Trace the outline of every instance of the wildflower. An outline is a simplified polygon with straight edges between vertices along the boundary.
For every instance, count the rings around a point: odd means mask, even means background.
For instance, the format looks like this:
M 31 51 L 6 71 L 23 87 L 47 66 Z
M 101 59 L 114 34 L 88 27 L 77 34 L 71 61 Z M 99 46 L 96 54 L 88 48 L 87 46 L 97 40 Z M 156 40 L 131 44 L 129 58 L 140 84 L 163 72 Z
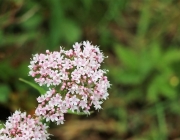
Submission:
M 79 111 L 89 114 L 91 107 L 95 109 L 101 109 L 101 105 L 105 99 L 106 100 L 109 95 L 107 90 L 110 88 L 110 84 L 105 75 L 108 71 L 100 69 L 101 64 L 105 58 L 103 54 L 98 47 L 93 45 L 89 41 L 85 41 L 81 43 L 76 43 L 73 45 L 73 49 L 66 51 L 61 48 L 59 52 L 51 52 L 47 50 L 45 54 L 38 54 L 34 55 L 30 63 L 29 68 L 30 70 L 29 75 L 36 78 L 35 80 L 40 86 L 45 85 L 50 88 L 46 93 L 38 98 L 38 102 L 39 104 L 36 110 L 36 115 L 41 116 L 48 121 L 50 120 L 62 124 L 64 120 L 64 115 L 68 110 L 80 112 Z
M 0 129 L 0 139 L 9 140 L 47 140 L 49 137 L 49 135 L 46 129 L 48 128 L 46 125 L 41 122 L 40 122 L 39 118 L 35 118 L 35 119 L 29 115 L 27 117 L 26 112 L 22 113 L 19 111 L 15 111 L 15 113 L 11 116 L 9 117 L 4 126 L 5 128 Z

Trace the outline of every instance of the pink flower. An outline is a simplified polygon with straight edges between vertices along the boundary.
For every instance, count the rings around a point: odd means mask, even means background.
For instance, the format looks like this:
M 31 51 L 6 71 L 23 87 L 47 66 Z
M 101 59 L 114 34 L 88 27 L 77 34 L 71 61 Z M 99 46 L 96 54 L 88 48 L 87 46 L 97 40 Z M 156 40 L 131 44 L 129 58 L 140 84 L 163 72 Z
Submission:
M 36 78 L 35 80 L 40 86 L 45 85 L 51 88 L 45 94 L 38 98 L 39 105 L 36 110 L 36 115 L 41 116 L 48 121 L 50 120 L 59 123 L 63 123 L 64 119 L 64 115 L 68 110 L 75 111 L 80 111 L 89 114 L 90 108 L 98 109 L 102 109 L 101 105 L 105 99 L 106 100 L 109 95 L 108 92 L 108 88 L 110 88 L 110 84 L 105 75 L 107 71 L 100 68 L 101 64 L 105 58 L 103 54 L 98 47 L 93 45 L 89 41 L 85 41 L 82 43 L 75 43 L 72 50 L 66 51 L 61 48 L 59 52 L 51 52 L 47 50 L 45 54 L 38 54 L 34 55 L 30 63 L 29 68 L 30 70 L 29 75 Z M 53 94 L 48 94 L 53 92 Z
M 49 128 L 44 124 L 41 122 L 39 118 L 33 118 L 29 115 L 27 116 L 25 112 L 23 113 L 22 113 L 19 111 L 15 111 L 15 113 L 11 116 L 9 117 L 4 126 L 4 128 L 0 129 L 0 139 L 9 140 L 46 140 L 48 139 L 50 134 L 49 135 L 46 129 Z

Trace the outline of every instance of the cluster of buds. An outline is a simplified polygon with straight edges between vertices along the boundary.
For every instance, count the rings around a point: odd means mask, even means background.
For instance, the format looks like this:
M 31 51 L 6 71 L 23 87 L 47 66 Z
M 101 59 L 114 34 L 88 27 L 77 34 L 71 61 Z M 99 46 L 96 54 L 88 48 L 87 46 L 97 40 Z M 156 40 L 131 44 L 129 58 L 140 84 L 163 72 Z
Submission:
M 1 129 L 0 130 L 0 139 L 3 140 L 46 140 L 49 138 L 49 134 L 47 132 L 47 126 L 41 122 L 39 118 L 33 118 L 29 115 L 27 116 L 25 112 L 23 113 L 22 113 L 19 111 L 15 111 L 15 113 L 11 116 L 9 117 L 4 126 L 6 127 Z
M 37 99 L 39 104 L 36 110 L 36 115 L 44 117 L 48 121 L 57 122 L 57 124 L 62 124 L 64 120 L 64 114 L 69 110 L 79 112 L 83 112 L 89 114 L 91 107 L 95 109 L 101 109 L 101 105 L 103 101 L 107 99 L 108 95 L 107 89 L 111 86 L 105 75 L 107 71 L 100 69 L 101 64 L 105 58 L 103 54 L 98 47 L 93 45 L 87 41 L 82 43 L 74 43 L 73 48 L 67 51 L 60 47 L 60 51 L 51 52 L 47 50 L 45 54 L 35 54 L 32 59 L 29 66 L 30 70 L 29 75 L 33 77 L 40 86 L 44 85 L 49 87 L 49 91 L 48 91 Z

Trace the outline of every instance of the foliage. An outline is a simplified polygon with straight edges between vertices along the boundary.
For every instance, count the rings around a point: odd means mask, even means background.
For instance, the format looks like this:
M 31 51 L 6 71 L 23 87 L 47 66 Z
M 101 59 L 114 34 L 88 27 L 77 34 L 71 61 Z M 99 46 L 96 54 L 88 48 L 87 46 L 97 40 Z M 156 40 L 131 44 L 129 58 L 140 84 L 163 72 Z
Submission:
M 0 103 L 13 111 L 20 108 L 26 110 L 32 114 L 36 105 L 35 97 L 37 97 L 38 92 L 17 79 L 22 78 L 32 82 L 32 79 L 28 75 L 28 67 L 31 56 L 31 54 L 43 52 L 47 49 L 52 50 L 59 50 L 59 45 L 70 46 L 77 41 L 90 40 L 95 44 L 99 44 L 101 49 L 109 57 L 103 67 L 109 69 L 109 76 L 112 86 L 109 99 L 104 105 L 104 109 L 97 114 L 93 112 L 91 119 L 80 116 L 78 117 L 67 115 L 66 119 L 71 121 L 65 125 L 58 128 L 51 130 L 58 138 L 65 139 L 102 139 L 117 140 L 121 139 L 144 140 L 152 139 L 157 140 L 178 139 L 180 136 L 179 128 L 180 105 L 180 86 L 179 82 L 180 74 L 180 17 L 180 2 L 176 0 L 140 0 L 136 1 L 130 0 L 100 0 L 80 0 L 76 1 L 56 0 L 38 0 L 5 0 L 7 1 L 0 0 L 0 99 Z M 81 128 L 79 128 L 79 123 L 82 123 Z M 67 131 L 71 128 L 71 132 Z

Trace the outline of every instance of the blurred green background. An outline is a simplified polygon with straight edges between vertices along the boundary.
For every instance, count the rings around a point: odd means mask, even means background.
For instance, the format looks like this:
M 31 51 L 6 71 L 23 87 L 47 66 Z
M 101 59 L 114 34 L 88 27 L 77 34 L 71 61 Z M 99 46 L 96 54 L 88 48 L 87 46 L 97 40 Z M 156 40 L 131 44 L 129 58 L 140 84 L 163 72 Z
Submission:
M 49 131 L 55 136 L 51 139 L 58 140 L 158 140 L 180 140 L 180 60 L 180 0 L 70 0 L 0 0 L 0 120 L 5 121 L 8 116 L 17 109 L 33 114 L 37 104 L 36 99 L 38 92 L 34 89 L 17 79 L 22 78 L 33 82 L 33 79 L 28 76 L 28 66 L 33 53 L 44 53 L 46 49 L 52 50 L 59 50 L 60 45 L 68 49 L 76 42 L 87 40 L 91 41 L 93 45 L 98 45 L 105 55 L 109 57 L 105 61 L 102 68 L 109 69 L 108 77 L 112 85 L 111 89 L 109 90 L 110 96 L 108 100 L 104 102 L 102 110 L 96 112 L 90 116 L 65 115 L 66 119 L 65 124 L 57 127 L 53 125 Z

